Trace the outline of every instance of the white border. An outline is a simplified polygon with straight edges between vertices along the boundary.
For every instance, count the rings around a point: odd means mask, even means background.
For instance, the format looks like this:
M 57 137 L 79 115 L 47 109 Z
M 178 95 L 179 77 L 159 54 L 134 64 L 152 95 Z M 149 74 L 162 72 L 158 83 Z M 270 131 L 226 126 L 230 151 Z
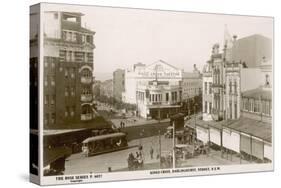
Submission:
M 43 130 L 43 110 L 44 109 L 40 108 L 40 129 L 39 133 L 40 137 L 40 174 L 40 184 L 43 185 L 71 184 L 81 183 L 98 182 L 111 181 L 130 180 L 143 179 L 162 178 L 173 177 L 192 176 L 213 175 L 218 174 L 222 174 L 241 173 L 252 172 L 273 171 L 274 168 L 273 163 L 259 164 L 253 164 L 231 165 L 204 166 L 202 167 L 178 168 L 174 170 L 180 170 L 197 169 L 195 172 L 167 173 L 162 173 L 155 175 L 151 175 L 150 172 L 157 171 L 163 171 L 164 169 L 151 170 L 139 171 L 113 172 L 109 173 L 83 174 L 78 174 L 59 176 L 43 176 Z M 40 43 L 40 61 L 40 81 L 43 81 L 43 68 L 44 70 L 43 61 L 43 19 L 44 5 L 57 5 L 58 7 L 65 6 L 94 6 L 92 5 L 70 4 L 42 3 L 40 6 Z M 102 178 L 83 179 L 78 181 L 78 180 L 73 182 L 69 180 L 56 180 L 57 177 L 69 177 L 84 176 L 97 175 L 97 174 L 102 176 Z M 212 168 L 210 167 L 221 168 L 217 171 L 198 171 L 198 169 L 204 168 Z M 40 95 L 40 106 L 44 105 L 43 104 L 43 92 Z M 43 91 L 43 85 L 44 84 L 40 84 L 40 91 Z M 229 129 L 230 132 L 236 132 L 236 131 Z M 207 13 L 197 12 L 203 14 L 211 14 Z M 167 170 L 173 171 L 173 168 Z M 162 11 L 168 11 L 166 10 L 159 10 Z M 125 6 L 121 8 L 126 8 Z M 241 16 L 240 14 L 236 16 Z M 191 11 L 184 11 L 187 12 Z

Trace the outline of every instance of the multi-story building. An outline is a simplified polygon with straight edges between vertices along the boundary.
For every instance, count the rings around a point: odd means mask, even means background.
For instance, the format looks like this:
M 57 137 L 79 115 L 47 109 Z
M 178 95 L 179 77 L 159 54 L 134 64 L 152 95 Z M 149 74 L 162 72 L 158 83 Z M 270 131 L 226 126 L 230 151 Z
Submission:
M 49 11 L 44 13 L 43 21 L 44 25 L 44 128 L 58 128 L 67 127 L 71 128 L 73 124 L 78 123 L 81 125 L 92 120 L 93 118 L 92 104 L 93 100 L 92 92 L 93 72 L 93 50 L 95 47 L 93 40 L 95 32 L 82 27 L 81 18 L 84 14 L 72 12 L 65 12 Z
M 220 51 L 218 43 L 213 46 L 212 54 L 210 59 L 205 66 L 203 70 L 203 100 L 202 104 L 203 112 L 203 119 L 206 121 L 228 119 L 239 119 L 240 115 L 241 95 L 241 91 L 244 91 L 255 88 L 259 85 L 260 75 L 261 74 L 260 67 L 261 63 L 266 57 L 259 54 L 271 54 L 269 46 L 270 39 L 259 35 L 253 35 L 237 40 L 237 36 L 233 37 L 231 48 L 229 48 L 226 43 L 221 53 Z M 241 49 L 248 50 L 250 54 L 240 53 Z M 258 51 L 252 49 L 255 44 L 257 43 Z M 256 42 L 258 41 L 264 41 L 262 42 Z M 239 61 L 235 60 L 239 59 Z
M 197 69 L 195 64 L 193 72 L 184 72 L 183 74 L 182 87 L 183 95 L 182 97 L 183 101 L 194 98 L 196 96 L 198 96 L 202 94 L 202 76 L 198 70 Z
M 125 91 L 123 95 L 123 101 L 129 103 L 136 104 L 137 108 L 137 114 L 142 117 L 147 118 L 155 118 L 159 119 L 166 118 L 171 114 L 175 113 L 179 110 L 181 106 L 180 102 L 182 101 L 182 70 L 175 67 L 161 60 L 156 62 L 149 65 L 141 64 L 141 63 L 134 65 L 133 70 L 126 70 L 125 75 Z
M 204 67 L 203 72 L 203 120 L 197 120 L 195 126 L 197 138 L 205 144 L 221 148 L 222 156 L 225 151 L 232 153 L 236 153 L 250 160 L 255 160 L 261 162 L 269 162 L 273 160 L 272 139 L 272 78 L 271 49 L 270 39 L 259 35 L 253 35 L 240 40 L 242 42 L 237 45 L 236 35 L 232 40 L 226 40 L 222 52 L 220 52 L 218 44 L 214 44 L 211 57 Z M 264 42 L 257 42 L 259 37 Z
M 125 90 L 125 70 L 119 69 L 117 69 L 117 70 L 113 72 L 113 97 L 118 101 L 122 101 L 122 94 Z

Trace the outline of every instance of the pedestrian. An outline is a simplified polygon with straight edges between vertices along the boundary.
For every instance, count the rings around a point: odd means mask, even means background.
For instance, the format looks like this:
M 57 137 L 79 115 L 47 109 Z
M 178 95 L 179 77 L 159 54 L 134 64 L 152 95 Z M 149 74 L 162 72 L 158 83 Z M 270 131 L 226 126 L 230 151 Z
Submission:
M 152 146 L 151 145 L 150 152 L 151 159 L 153 159 L 153 155 L 154 151 Z
M 120 128 L 122 128 L 123 123 L 124 122 L 120 121 Z
M 136 158 L 140 157 L 139 156 L 139 154 L 137 150 L 136 152 Z

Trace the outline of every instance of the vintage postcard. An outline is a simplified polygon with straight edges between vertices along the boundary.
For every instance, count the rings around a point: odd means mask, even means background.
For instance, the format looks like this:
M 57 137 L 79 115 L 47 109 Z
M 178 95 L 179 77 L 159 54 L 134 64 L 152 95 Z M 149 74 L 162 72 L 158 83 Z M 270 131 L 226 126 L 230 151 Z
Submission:
M 233 15 L 172 11 L 60 4 L 41 3 L 30 7 L 30 167 L 31 181 L 43 185 L 65 184 L 152 178 L 223 174 L 230 173 L 272 171 L 274 159 L 273 154 L 273 109 L 274 19 L 270 17 Z

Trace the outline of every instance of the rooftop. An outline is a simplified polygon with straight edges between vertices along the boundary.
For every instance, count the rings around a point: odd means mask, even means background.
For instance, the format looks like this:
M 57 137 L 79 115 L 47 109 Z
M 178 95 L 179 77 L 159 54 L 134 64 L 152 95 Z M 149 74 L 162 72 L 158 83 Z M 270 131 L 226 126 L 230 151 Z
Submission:
M 242 96 L 245 97 L 257 99 L 261 99 L 259 98 L 266 100 L 272 100 L 272 91 L 270 90 L 268 90 L 260 87 L 255 89 L 249 90 L 248 90 L 242 93 Z
M 269 142 L 271 143 L 272 135 L 272 127 L 270 123 L 267 123 L 252 119 L 244 117 L 241 117 L 240 119 L 231 123 L 225 126 L 234 130 L 248 134 L 259 138 Z
M 215 121 L 205 121 L 197 119 L 196 122 L 196 126 L 205 127 L 203 128 L 213 127 L 219 129 L 223 129 L 221 128 L 225 127 L 244 133 L 264 140 L 271 143 L 272 135 L 272 127 L 270 123 L 267 123 L 260 121 L 244 117 L 240 117 L 240 119 L 239 120 Z M 187 125 L 190 127 L 195 128 L 194 124 L 194 120 L 193 120 Z
M 200 73 L 188 72 L 184 72 L 183 74 L 183 78 L 201 78 L 201 74 Z

